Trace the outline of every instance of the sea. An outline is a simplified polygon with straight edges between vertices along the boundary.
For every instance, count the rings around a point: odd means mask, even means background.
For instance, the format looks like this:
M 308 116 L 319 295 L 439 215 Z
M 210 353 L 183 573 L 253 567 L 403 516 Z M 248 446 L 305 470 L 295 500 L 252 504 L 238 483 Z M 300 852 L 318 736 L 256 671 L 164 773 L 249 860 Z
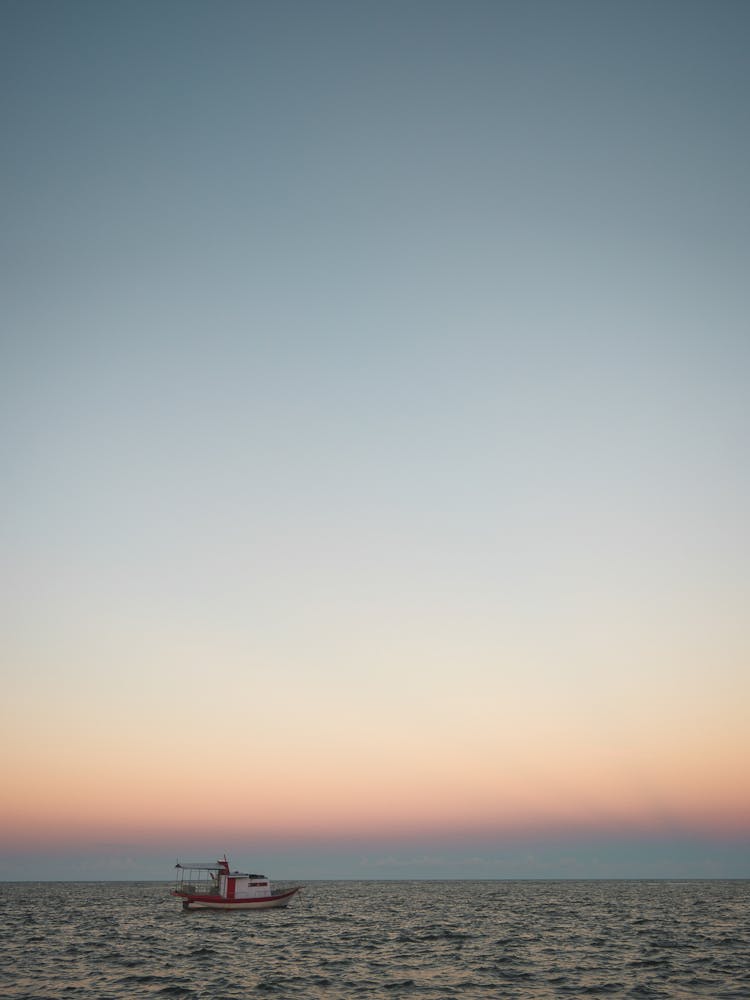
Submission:
M 750 881 L 348 881 L 310 882 L 286 909 L 249 912 L 184 911 L 163 882 L 0 883 L 0 998 L 112 1000 L 159 997 L 216 1000 L 263 997 L 346 998 L 509 998 L 527 1000 L 567 997 L 750 999 Z

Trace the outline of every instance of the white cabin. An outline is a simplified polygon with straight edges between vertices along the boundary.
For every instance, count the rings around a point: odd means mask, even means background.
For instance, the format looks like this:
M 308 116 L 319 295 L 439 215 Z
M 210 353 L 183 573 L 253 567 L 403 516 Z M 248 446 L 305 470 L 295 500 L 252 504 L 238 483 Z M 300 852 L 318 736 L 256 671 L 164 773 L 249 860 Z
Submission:
M 237 899 L 263 898 L 271 895 L 271 883 L 265 876 L 251 875 L 234 872 L 225 873 L 221 872 L 219 876 L 218 890 L 220 895 L 228 900 Z

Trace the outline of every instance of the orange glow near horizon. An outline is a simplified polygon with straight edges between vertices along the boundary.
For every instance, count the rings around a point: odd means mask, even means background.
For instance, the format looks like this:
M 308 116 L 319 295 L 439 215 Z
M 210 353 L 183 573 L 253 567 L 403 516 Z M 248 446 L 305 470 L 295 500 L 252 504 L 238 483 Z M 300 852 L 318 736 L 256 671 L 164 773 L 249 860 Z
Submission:
M 304 770 L 295 775 L 286 762 L 268 761 L 262 774 L 249 767 L 228 772 L 216 758 L 193 759 L 181 770 L 173 753 L 152 762 L 123 755 L 98 756 L 77 751 L 69 744 L 65 753 L 28 759 L 5 786 L 1 842 L 10 843 L 31 840 L 43 843 L 86 841 L 99 838 L 178 839 L 188 818 L 191 834 L 212 842 L 220 835 L 238 835 L 250 829 L 256 837 L 334 839 L 343 837 L 466 836 L 480 832 L 501 837 L 525 833 L 606 831 L 612 834 L 658 833 L 668 830 L 725 835 L 750 831 L 750 809 L 744 794 L 745 778 L 738 765 L 697 755 L 647 760 L 633 752 L 626 761 L 603 753 L 595 757 L 569 748 L 564 756 L 529 757 L 514 769 L 498 759 L 481 761 L 458 752 L 399 767 L 387 757 L 378 761 L 361 753 L 335 766 L 333 760 L 310 753 Z
M 655 677 L 648 665 L 604 676 L 593 659 L 578 667 L 578 684 L 548 672 L 544 686 L 519 652 L 520 667 L 510 680 L 485 658 L 458 684 L 444 659 L 405 664 L 402 677 L 395 663 L 377 676 L 366 672 L 337 685 L 341 663 L 320 679 L 301 674 L 294 686 L 276 688 L 275 697 L 284 710 L 271 712 L 238 682 L 224 703 L 205 695 L 193 702 L 174 697 L 176 667 L 154 673 L 144 668 L 118 698 L 82 668 L 75 685 L 52 678 L 43 699 L 30 692 L 16 700 L 21 709 L 3 722 L 5 785 L 1 807 L 0 843 L 179 842 L 189 826 L 191 837 L 212 844 L 227 837 L 338 843 L 343 839 L 446 838 L 587 835 L 587 831 L 627 837 L 675 832 L 725 836 L 750 834 L 745 680 L 731 661 L 725 675 L 707 680 L 687 671 Z

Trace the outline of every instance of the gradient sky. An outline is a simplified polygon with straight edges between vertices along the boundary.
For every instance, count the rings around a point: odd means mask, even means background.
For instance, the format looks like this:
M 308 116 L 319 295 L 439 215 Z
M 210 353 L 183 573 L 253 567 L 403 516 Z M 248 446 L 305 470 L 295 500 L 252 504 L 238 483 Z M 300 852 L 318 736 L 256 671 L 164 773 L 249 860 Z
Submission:
M 164 2 L 4 2 L 0 5 L 1 255 L 0 447 L 1 451 L 2 635 L 0 878 L 169 877 L 175 856 L 221 854 L 282 877 L 750 876 L 750 419 L 750 8 L 745 2 Z

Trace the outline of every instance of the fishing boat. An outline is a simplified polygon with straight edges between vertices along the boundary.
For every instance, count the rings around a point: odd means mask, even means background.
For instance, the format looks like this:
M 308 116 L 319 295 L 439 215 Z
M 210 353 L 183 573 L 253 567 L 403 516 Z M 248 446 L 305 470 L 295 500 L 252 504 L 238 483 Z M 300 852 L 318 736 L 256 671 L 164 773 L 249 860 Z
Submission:
M 303 886 L 296 886 L 274 889 L 266 876 L 262 875 L 232 871 L 225 856 L 216 862 L 176 862 L 177 880 L 171 894 L 182 899 L 183 909 L 256 910 L 287 906 Z

